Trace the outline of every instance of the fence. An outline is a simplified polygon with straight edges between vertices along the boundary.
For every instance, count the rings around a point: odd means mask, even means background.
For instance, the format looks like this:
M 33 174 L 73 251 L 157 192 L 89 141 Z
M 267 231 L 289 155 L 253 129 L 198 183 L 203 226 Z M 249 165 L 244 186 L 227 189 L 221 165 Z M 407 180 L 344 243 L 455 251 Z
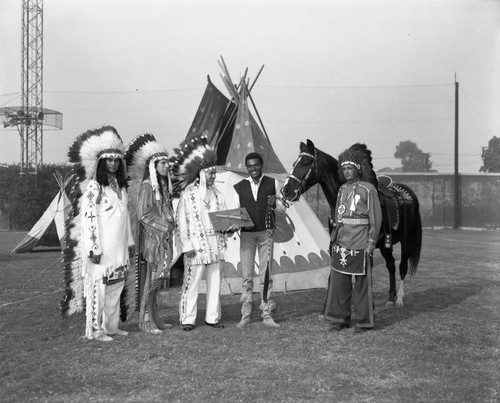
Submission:
M 453 174 L 421 173 L 390 173 L 393 182 L 402 183 L 410 187 L 416 194 L 419 200 L 423 227 L 454 227 L 454 209 L 455 195 Z M 460 200 L 459 207 L 460 227 L 500 228 L 500 174 L 486 174 L 468 174 L 459 176 Z M 304 196 L 323 224 L 326 226 L 330 210 L 320 187 L 314 186 Z

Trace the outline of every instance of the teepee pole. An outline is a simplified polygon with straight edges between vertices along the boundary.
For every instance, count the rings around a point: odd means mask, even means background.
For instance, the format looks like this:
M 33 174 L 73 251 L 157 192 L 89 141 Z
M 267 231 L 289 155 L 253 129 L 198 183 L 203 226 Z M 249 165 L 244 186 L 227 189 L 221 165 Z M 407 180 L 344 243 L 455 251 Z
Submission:
M 239 101 L 239 96 L 234 87 L 233 81 L 231 77 L 227 68 L 227 66 L 221 54 L 220 58 L 221 60 L 217 62 L 222 70 L 223 70 L 224 76 L 221 75 L 224 84 L 228 90 L 235 100 Z
M 249 94 L 250 93 L 254 86 L 262 71 L 264 67 L 264 66 L 263 64 L 259 71 L 252 84 L 248 89 Z
M 261 118 L 256 106 L 250 93 L 247 87 L 247 91 L 248 97 L 249 97 L 254 109 L 260 124 L 265 135 L 270 144 L 271 143 L 268 135 Z
M 222 66 L 221 66 L 223 69 L 225 74 L 231 83 L 233 82 L 229 73 L 229 71 L 222 55 L 220 57 L 222 64 Z
M 228 91 L 231 95 L 233 99 L 237 102 L 239 102 L 239 96 L 235 89 L 233 85 L 228 79 L 225 75 L 224 77 L 220 72 L 219 74 L 223 83 Z

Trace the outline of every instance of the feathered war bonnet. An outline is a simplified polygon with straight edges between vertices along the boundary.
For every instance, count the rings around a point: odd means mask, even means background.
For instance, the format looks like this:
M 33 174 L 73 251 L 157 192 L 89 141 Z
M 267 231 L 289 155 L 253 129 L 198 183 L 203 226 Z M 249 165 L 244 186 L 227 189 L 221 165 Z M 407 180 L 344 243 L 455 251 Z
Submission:
M 206 170 L 220 170 L 216 167 L 217 155 L 214 149 L 210 147 L 206 135 L 199 138 L 194 138 L 185 144 L 179 149 L 175 149 L 176 154 L 173 166 L 174 188 L 174 193 L 179 194 L 189 185 L 195 182 L 199 176 L 200 179 L 200 186 L 205 188 L 205 176 L 199 173 Z
M 139 188 L 143 180 L 149 175 L 152 187 L 155 195 L 155 199 L 159 201 L 161 197 L 159 186 L 156 173 L 156 163 L 161 160 L 170 160 L 167 150 L 159 143 L 152 134 L 146 133 L 138 136 L 130 142 L 125 151 L 125 160 L 130 181 L 130 187 L 132 191 Z M 172 185 L 170 172 L 169 171 L 167 179 L 169 193 L 172 194 Z
M 347 165 L 353 166 L 358 171 L 360 180 L 368 182 L 377 187 L 377 179 L 373 168 L 371 152 L 365 144 L 356 143 L 339 155 L 338 162 L 339 169 L 338 172 L 341 183 L 345 183 L 346 181 L 342 168 Z
M 96 173 L 98 163 L 100 159 L 109 158 L 117 159 L 118 158 L 123 159 L 124 153 L 124 146 L 121 138 L 115 128 L 110 126 L 104 126 L 99 129 L 94 130 L 90 130 L 78 136 L 74 143 L 70 147 L 68 153 L 68 158 L 70 162 L 75 164 L 75 170 L 81 181 L 89 180 L 94 178 Z M 123 163 L 123 169 L 125 169 L 125 164 Z

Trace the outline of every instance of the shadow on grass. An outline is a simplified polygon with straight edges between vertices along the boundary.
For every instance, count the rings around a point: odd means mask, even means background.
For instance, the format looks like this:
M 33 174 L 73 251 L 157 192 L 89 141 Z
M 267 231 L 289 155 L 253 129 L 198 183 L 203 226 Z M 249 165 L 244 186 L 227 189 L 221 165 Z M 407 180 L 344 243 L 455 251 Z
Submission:
M 413 292 L 406 297 L 404 307 L 385 306 L 385 292 L 375 292 L 376 311 L 375 316 L 376 329 L 388 328 L 417 316 L 428 313 L 436 313 L 461 304 L 469 298 L 482 293 L 485 288 L 484 284 L 476 284 L 464 283 L 442 287 L 436 287 L 417 292 Z M 278 307 L 273 317 L 282 324 L 312 321 L 313 324 L 322 313 L 326 296 L 326 289 L 315 289 L 282 293 L 277 293 L 273 295 Z M 227 324 L 239 322 L 241 305 L 237 296 L 224 296 L 223 301 L 223 321 Z M 254 317 L 260 314 L 257 301 L 254 301 Z
M 482 285 L 474 284 L 460 284 L 451 286 L 431 288 L 420 292 L 412 292 L 405 301 L 405 306 L 401 308 L 383 306 L 378 308 L 376 314 L 376 328 L 381 329 L 391 326 L 402 321 L 405 321 L 413 317 L 427 313 L 438 312 L 460 304 L 469 298 L 482 292 L 484 288 Z

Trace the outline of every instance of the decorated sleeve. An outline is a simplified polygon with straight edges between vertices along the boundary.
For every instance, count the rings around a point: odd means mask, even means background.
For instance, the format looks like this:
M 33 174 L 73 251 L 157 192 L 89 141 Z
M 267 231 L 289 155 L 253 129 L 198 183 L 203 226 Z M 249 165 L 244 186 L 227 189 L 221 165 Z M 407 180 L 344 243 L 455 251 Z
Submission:
M 82 237 L 81 237 L 84 256 L 97 255 L 101 255 L 102 251 L 100 243 L 100 237 L 97 216 L 97 201 L 100 189 L 99 184 L 95 181 L 90 181 L 82 197 L 82 221 L 81 225 Z
M 180 195 L 180 199 L 177 208 L 177 216 L 176 218 L 178 233 L 177 232 L 178 237 L 180 252 L 182 253 L 190 251 L 194 249 L 190 239 L 190 232 L 189 213 L 187 210 L 187 203 L 186 198 L 189 196 L 184 192 Z
M 227 206 L 226 205 L 225 199 L 222 193 L 220 191 L 219 193 L 220 200 L 219 211 L 221 211 L 226 210 Z M 222 237 L 222 238 L 227 248 L 227 234 L 225 233 L 219 235 Z
M 280 195 L 280 185 L 278 181 L 279 180 L 274 179 L 275 183 L 275 194 L 276 196 Z
M 127 210 L 127 232 L 128 242 L 128 246 L 132 246 L 135 244 L 131 226 L 130 211 L 128 207 Z M 128 205 L 128 195 L 126 191 L 124 189 L 123 194 L 124 192 L 124 196 L 127 200 L 127 207 Z
M 382 214 L 380 202 L 378 196 L 377 190 L 371 185 L 368 192 L 368 204 L 369 226 L 369 240 L 370 240 L 376 243 L 377 242 L 382 220 Z
M 159 233 L 163 233 L 171 229 L 172 225 L 166 219 L 161 216 L 155 207 L 154 195 L 152 187 L 148 182 L 142 183 L 139 191 L 138 210 L 138 215 L 141 225 L 151 230 Z

